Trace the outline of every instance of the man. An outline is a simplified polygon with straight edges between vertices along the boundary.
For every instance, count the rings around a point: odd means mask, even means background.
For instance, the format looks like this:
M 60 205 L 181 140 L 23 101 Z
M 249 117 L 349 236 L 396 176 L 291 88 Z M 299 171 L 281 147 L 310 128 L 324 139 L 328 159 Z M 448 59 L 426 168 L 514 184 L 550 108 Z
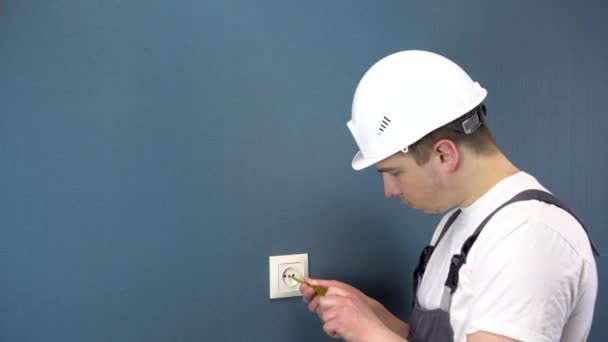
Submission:
M 301 285 L 304 303 L 322 319 L 327 335 L 352 341 L 585 341 L 590 330 L 597 290 L 597 273 L 592 245 L 584 227 L 567 207 L 554 197 L 532 176 L 517 169 L 499 150 L 485 124 L 486 109 L 482 102 L 488 93 L 452 61 L 433 53 L 421 51 L 402 51 L 380 60 L 362 78 L 355 93 L 351 119 L 348 126 L 360 149 L 353 161 L 353 168 L 359 170 L 374 164 L 383 177 L 385 196 L 399 198 L 409 206 L 430 214 L 447 213 L 440 222 L 428 247 L 423 252 L 414 275 L 414 305 L 409 323 L 403 322 L 389 312 L 378 302 L 352 287 L 339 281 L 306 278 L 307 283 L 328 288 L 325 296 L 317 296 L 309 285 Z

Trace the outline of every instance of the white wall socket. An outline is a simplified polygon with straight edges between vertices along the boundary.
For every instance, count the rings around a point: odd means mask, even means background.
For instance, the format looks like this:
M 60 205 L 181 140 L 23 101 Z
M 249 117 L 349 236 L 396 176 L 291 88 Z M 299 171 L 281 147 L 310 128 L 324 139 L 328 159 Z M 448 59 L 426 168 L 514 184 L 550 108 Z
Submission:
M 302 279 L 309 274 L 308 263 L 308 254 L 291 254 L 293 255 L 271 256 L 269 258 L 269 293 L 270 299 L 288 297 L 301 296 L 299 289 L 299 284 L 291 278 L 296 277 Z

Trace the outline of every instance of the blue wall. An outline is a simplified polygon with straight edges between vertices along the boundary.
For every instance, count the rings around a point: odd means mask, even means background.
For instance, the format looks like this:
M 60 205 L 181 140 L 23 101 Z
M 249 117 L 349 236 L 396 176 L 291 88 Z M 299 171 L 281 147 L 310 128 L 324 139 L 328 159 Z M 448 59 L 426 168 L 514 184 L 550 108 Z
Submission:
M 268 300 L 268 255 L 309 252 L 312 275 L 348 281 L 380 300 L 399 315 L 407 317 L 410 298 L 410 273 L 420 249 L 428 240 L 439 217 L 429 217 L 383 198 L 381 179 L 374 170 L 355 173 L 349 165 L 356 148 L 346 128 L 353 92 L 364 71 L 376 60 L 395 51 L 412 48 L 433 50 L 452 58 L 488 89 L 489 123 L 504 151 L 519 167 L 535 175 L 584 217 L 604 255 L 608 252 L 607 118 L 605 105 L 608 92 L 608 9 L 605 1 L 448 1 L 444 3 L 399 1 L 248 1 L 4 0 L 0 22 L 0 341 L 325 341 L 319 321 L 304 308 L 299 298 Z M 603 287 L 608 271 L 603 257 L 598 260 L 601 284 L 591 341 L 607 341 L 608 300 Z

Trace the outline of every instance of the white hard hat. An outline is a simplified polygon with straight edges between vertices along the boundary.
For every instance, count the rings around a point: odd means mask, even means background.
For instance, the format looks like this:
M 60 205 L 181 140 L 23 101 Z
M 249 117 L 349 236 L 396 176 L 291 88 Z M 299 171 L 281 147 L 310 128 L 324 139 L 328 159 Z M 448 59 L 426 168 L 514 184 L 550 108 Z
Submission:
M 367 71 L 357 86 L 352 105 L 352 118 L 347 124 L 360 150 L 353 159 L 352 165 L 355 170 L 360 170 L 378 162 L 409 146 L 437 128 L 441 127 L 464 115 L 479 105 L 487 95 L 487 91 L 471 79 L 463 69 L 449 59 L 434 53 L 423 51 L 411 50 L 394 53 L 380 60 Z

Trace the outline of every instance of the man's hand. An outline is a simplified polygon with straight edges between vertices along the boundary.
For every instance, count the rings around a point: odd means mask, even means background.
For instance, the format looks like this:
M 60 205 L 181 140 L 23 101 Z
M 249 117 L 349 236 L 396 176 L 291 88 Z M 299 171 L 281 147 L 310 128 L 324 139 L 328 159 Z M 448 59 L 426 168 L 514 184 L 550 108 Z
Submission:
M 330 280 L 311 279 L 306 277 L 305 282 L 312 285 L 317 285 L 327 288 L 326 296 L 318 296 L 310 286 L 302 283 L 300 290 L 303 295 L 303 301 L 307 304 L 310 311 L 316 313 L 324 323 L 323 329 L 331 337 L 343 339 L 350 342 L 367 341 L 403 341 L 400 336 L 391 330 L 382 320 L 384 314 L 382 310 L 387 312 L 382 305 L 353 287 L 342 282 Z

